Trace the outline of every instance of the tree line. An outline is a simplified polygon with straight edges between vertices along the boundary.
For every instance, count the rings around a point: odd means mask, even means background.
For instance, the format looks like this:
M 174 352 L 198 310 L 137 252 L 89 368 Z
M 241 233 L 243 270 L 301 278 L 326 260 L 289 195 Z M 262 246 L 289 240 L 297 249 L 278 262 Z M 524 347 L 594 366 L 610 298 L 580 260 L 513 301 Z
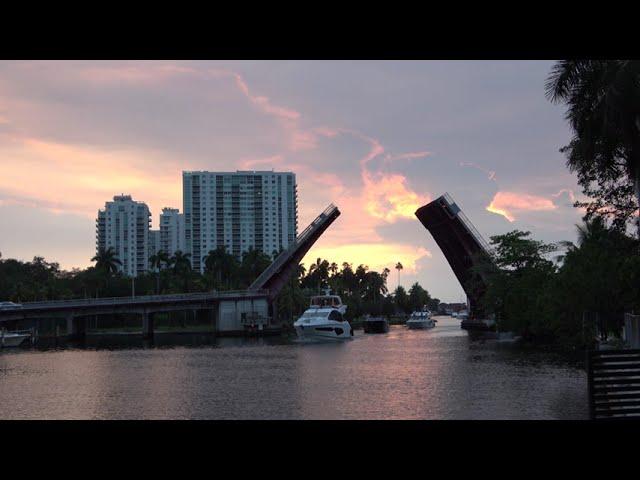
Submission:
M 140 275 L 133 279 L 121 271 L 122 263 L 112 248 L 101 251 L 92 258 L 94 265 L 85 269 L 62 270 L 57 262 L 47 262 L 43 257 L 35 257 L 31 262 L 0 258 L 0 299 L 18 302 L 126 296 L 134 294 L 145 295 L 246 289 L 271 263 L 279 252 L 274 252 L 272 256 L 251 248 L 238 257 L 228 252 L 225 247 L 218 247 L 203 258 L 205 268 L 203 274 L 192 269 L 190 254 L 178 251 L 171 255 L 163 251 L 156 252 L 149 259 L 150 271 Z M 401 285 L 392 294 L 387 287 L 389 269 L 377 272 L 362 264 L 356 267 L 346 262 L 341 265 L 319 258 L 307 268 L 302 264 L 298 265 L 276 300 L 279 318 L 291 320 L 296 318 L 309 306 L 309 296 L 323 293 L 327 288 L 340 296 L 348 307 L 347 318 L 351 319 L 366 315 L 404 315 L 427 306 L 435 311 L 439 303 L 416 281 L 407 292 Z
M 578 227 L 578 240 L 576 244 L 569 242 L 548 243 L 532 239 L 530 232 L 515 230 L 506 234 L 491 237 L 492 252 L 489 257 L 480 258 L 469 283 L 472 289 L 486 284 L 486 291 L 480 303 L 485 314 L 495 316 L 499 330 L 512 331 L 532 341 L 547 343 L 558 343 L 564 346 L 581 347 L 590 344 L 597 332 L 620 335 L 625 312 L 640 312 L 640 241 L 611 226 L 601 217 L 593 217 Z

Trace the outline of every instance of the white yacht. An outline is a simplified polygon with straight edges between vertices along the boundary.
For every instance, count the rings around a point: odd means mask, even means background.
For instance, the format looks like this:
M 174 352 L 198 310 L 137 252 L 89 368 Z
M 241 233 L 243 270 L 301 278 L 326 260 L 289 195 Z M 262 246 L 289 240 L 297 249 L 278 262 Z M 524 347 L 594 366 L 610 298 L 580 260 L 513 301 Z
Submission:
M 311 298 L 310 306 L 294 324 L 298 337 L 302 339 L 334 339 L 339 340 L 353 338 L 353 330 L 349 322 L 345 320 L 343 316 L 346 312 L 346 305 L 343 305 L 339 296 L 335 295 L 331 295 L 327 292 L 325 295 L 315 296 Z
M 431 312 L 427 309 L 420 311 L 414 311 L 406 322 L 406 326 L 410 329 L 429 329 L 435 327 L 435 320 L 431 316 Z
M 18 333 L 2 331 L 0 334 L 0 347 L 16 347 L 22 344 L 26 339 L 30 337 L 30 334 L 22 333 Z

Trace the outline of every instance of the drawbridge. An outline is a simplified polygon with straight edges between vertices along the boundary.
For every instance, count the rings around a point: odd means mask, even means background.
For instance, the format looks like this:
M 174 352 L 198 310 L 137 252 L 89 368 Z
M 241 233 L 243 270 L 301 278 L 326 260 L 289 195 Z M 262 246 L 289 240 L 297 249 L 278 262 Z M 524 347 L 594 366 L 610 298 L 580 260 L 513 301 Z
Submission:
M 431 234 L 444 255 L 466 294 L 470 305 L 470 317 L 475 318 L 483 316 L 479 306 L 479 301 L 486 291 L 486 284 L 483 278 L 473 289 L 469 284 L 472 276 L 472 267 L 476 266 L 482 256 L 490 256 L 491 250 L 489 245 L 447 192 L 433 201 L 417 210 L 415 214 L 422 224 Z
M 268 300 L 272 302 L 293 273 L 299 263 L 307 253 L 311 247 L 341 213 L 335 205 L 330 204 L 296 239 L 289 248 L 280 253 L 269 267 L 265 269 L 249 287 L 249 291 L 260 290 L 269 290 Z

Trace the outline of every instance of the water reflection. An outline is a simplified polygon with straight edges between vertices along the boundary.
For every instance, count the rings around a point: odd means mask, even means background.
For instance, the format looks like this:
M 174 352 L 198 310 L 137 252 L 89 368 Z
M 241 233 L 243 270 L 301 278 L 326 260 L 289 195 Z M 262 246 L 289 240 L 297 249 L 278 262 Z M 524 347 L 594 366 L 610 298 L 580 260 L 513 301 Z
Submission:
M 580 367 L 561 356 L 523 350 L 491 341 L 472 341 L 454 319 L 441 319 L 435 329 L 423 331 L 393 325 L 388 334 L 365 334 L 358 329 L 352 342 L 303 344 L 286 337 L 248 338 L 218 338 L 205 334 L 157 335 L 151 344 L 138 337 L 90 337 L 82 344 L 68 343 L 42 350 L 7 350 L 0 352 L 0 418 L 100 418 L 323 419 L 401 419 L 586 418 L 586 378 Z

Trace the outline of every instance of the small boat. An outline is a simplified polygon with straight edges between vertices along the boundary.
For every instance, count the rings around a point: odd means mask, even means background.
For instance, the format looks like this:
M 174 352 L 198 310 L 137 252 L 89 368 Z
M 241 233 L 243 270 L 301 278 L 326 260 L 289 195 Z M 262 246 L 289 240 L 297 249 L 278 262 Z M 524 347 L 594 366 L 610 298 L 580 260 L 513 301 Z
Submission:
M 371 317 L 367 315 L 363 321 L 363 325 L 364 333 L 385 333 L 389 331 L 389 324 L 386 318 L 382 317 Z
M 406 322 L 406 326 L 410 329 L 427 329 L 434 328 L 436 322 L 431 316 L 431 312 L 425 309 L 421 311 L 414 311 Z
M 7 301 L 4 301 L 0 302 L 0 310 L 11 310 L 20 309 L 23 307 L 22 304 L 18 304 L 13 302 Z
M 31 335 L 27 333 L 22 333 L 8 332 L 4 331 L 0 333 L 0 347 L 16 347 L 20 345 L 28 338 L 30 338 Z
M 310 306 L 293 325 L 299 338 L 304 339 L 327 339 L 336 340 L 351 339 L 353 336 L 353 330 L 349 322 L 345 320 L 343 316 L 346 312 L 346 305 L 343 305 L 339 296 L 334 295 L 327 294 L 311 297 Z

